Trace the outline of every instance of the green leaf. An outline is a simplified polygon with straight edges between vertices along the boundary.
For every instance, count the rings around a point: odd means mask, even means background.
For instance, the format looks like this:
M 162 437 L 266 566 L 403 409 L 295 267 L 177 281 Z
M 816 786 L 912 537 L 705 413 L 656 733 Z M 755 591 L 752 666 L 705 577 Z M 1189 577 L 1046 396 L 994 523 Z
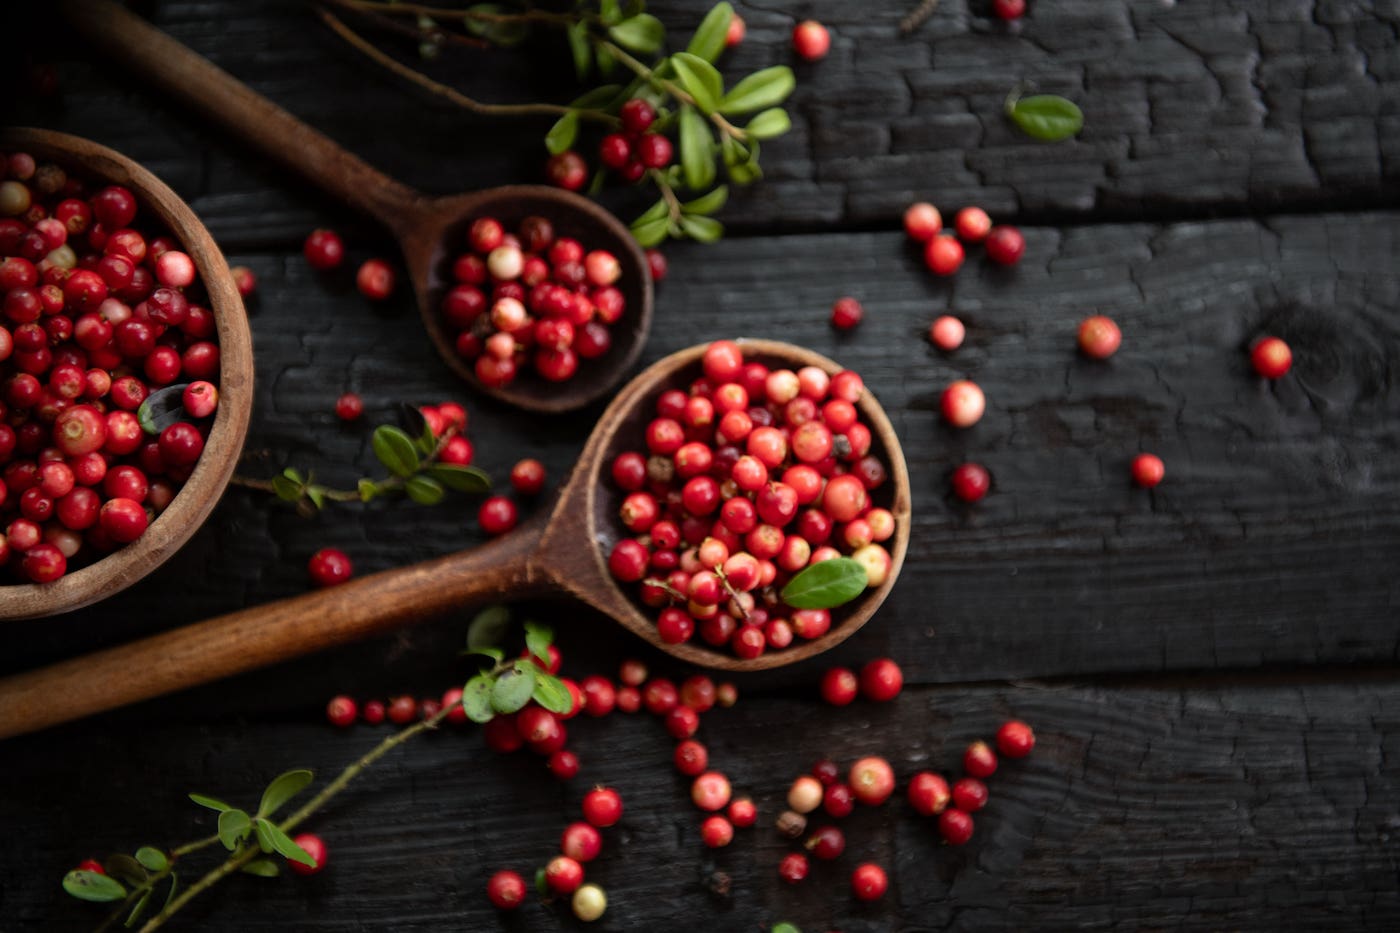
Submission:
M 552 712 L 562 714 L 568 713 L 572 709 L 573 701 L 572 695 L 561 679 L 542 672 L 536 675 L 536 681 L 532 697 L 539 705 Z
M 606 48 L 602 46 L 597 46 L 594 51 L 595 59 L 599 73 L 605 77 L 609 76 L 616 70 L 617 62 L 615 56 Z
M 221 842 L 228 851 L 233 851 L 241 840 L 245 837 L 251 823 L 249 815 L 244 810 L 230 809 L 221 813 L 218 822 L 218 834 Z
M 257 818 L 253 823 L 259 847 L 265 854 L 274 851 L 275 847 L 272 837 L 267 828 L 270 824 L 265 819 Z
M 195 793 L 191 793 L 187 796 L 196 804 L 209 809 L 222 812 L 233 809 L 231 805 L 227 804 L 220 800 L 209 796 Z
M 796 926 L 790 923 L 785 922 L 781 922 L 773 926 L 771 933 L 801 933 L 801 930 Z
M 655 16 L 643 13 L 621 21 L 609 27 L 608 34 L 618 44 L 631 51 L 644 54 L 651 54 L 659 50 L 665 39 L 665 27 Z
M 248 874 L 268 878 L 274 878 L 279 875 L 280 869 L 277 863 L 271 859 L 265 858 L 257 858 L 244 865 L 240 870 Z
M 566 33 L 574 64 L 577 78 L 581 81 L 587 77 L 592 61 L 591 47 L 588 40 L 588 27 L 586 21 L 580 20 L 568 26 Z
M 1006 113 L 1024 133 L 1039 140 L 1053 142 L 1073 137 L 1083 128 L 1083 114 L 1079 107 L 1068 99 L 1054 95 L 1037 95 L 1029 97 L 1018 97 L 1014 94 L 1006 100 Z
M 314 858 L 302 848 L 278 826 L 270 820 L 258 818 L 255 824 L 258 828 L 260 843 L 265 840 L 269 843 L 272 850 L 293 861 L 299 862 L 309 867 L 314 867 L 316 863 Z M 268 850 L 265 845 L 264 851 Z
M 310 485 L 305 488 L 306 497 L 314 504 L 317 509 L 324 509 L 326 502 L 326 487 L 318 485 Z
M 372 434 L 372 447 L 377 458 L 394 475 L 405 478 L 417 471 L 421 461 L 412 441 L 406 432 L 392 425 L 380 425 Z
M 548 649 L 553 640 L 553 632 L 551 628 L 528 620 L 524 625 L 526 645 L 530 655 L 543 661 L 547 661 L 549 657 Z
M 539 868 L 535 875 L 535 886 L 541 897 L 549 897 L 551 892 L 548 883 L 547 873 L 544 868 Z
M 709 187 L 715 176 L 714 142 L 704 118 L 691 106 L 683 105 L 680 112 L 680 148 L 681 160 L 687 182 L 692 189 L 701 190 Z
M 773 108 L 764 111 L 755 116 L 744 129 L 747 135 L 755 139 L 764 140 L 783 135 L 791 128 L 791 121 L 787 112 L 780 108 Z
M 721 209 L 727 201 L 729 190 L 727 186 L 721 185 L 705 195 L 682 205 L 683 213 L 691 215 L 710 215 Z
M 306 480 L 299 471 L 292 467 L 287 467 L 282 472 L 282 476 L 298 484 L 304 484 Z
M 828 609 L 840 606 L 859 596 L 867 588 L 868 578 L 865 568 L 858 562 L 848 557 L 841 557 L 811 565 L 794 576 L 782 590 L 780 596 L 786 605 L 799 609 Z
M 153 893 L 153 889 L 147 889 L 143 895 L 136 903 L 123 925 L 128 928 L 134 926 L 144 912 L 148 904 Z
M 657 201 L 646 211 L 635 219 L 632 223 L 632 227 L 651 222 L 660 219 L 664 218 L 668 215 L 669 206 L 664 198 Z
M 136 860 L 144 867 L 153 872 L 160 872 L 167 868 L 169 864 L 167 855 L 154 847 L 145 846 L 138 849 L 135 853 Z
M 411 477 L 407 480 L 405 487 L 406 493 L 410 499 L 419 504 L 432 506 L 440 503 L 446 495 L 443 485 L 433 478 L 419 474 Z
M 492 688 L 491 705 L 497 713 L 513 713 L 524 707 L 532 697 L 535 684 L 537 667 L 527 660 L 519 659 L 510 668 L 498 676 Z
M 529 28 L 527 24 L 519 21 L 502 22 L 483 20 L 469 16 L 465 18 L 465 26 L 468 31 L 494 44 L 504 47 L 516 46 L 528 36 Z M 473 5 L 467 9 L 466 13 L 483 13 L 497 15 L 502 13 L 511 12 L 496 4 L 485 3 Z
M 447 487 L 459 492 L 476 493 L 488 491 L 492 486 L 489 474 L 477 467 L 457 464 L 437 463 L 430 466 L 426 472 L 433 478 Z
M 478 674 L 470 679 L 464 686 L 462 701 L 464 711 L 470 720 L 477 723 L 485 723 L 494 718 L 495 712 L 492 703 L 493 679 L 485 674 Z
M 638 225 L 634 223 L 631 229 L 634 238 L 642 248 L 655 247 L 665 240 L 669 229 L 669 217 L 664 217 L 659 220 L 653 221 Z
M 145 884 L 149 879 L 149 872 L 134 857 L 124 854 L 114 854 L 107 859 L 104 866 L 109 876 L 124 881 L 135 887 L 139 887 Z
M 313 779 L 313 773 L 306 769 L 294 769 L 283 773 L 273 780 L 263 793 L 257 813 L 259 817 L 271 816 L 290 799 L 310 784 Z
M 122 900 L 126 897 L 126 889 L 116 880 L 98 872 L 82 870 L 75 870 L 67 873 L 62 880 L 62 886 L 67 893 L 78 899 L 93 902 L 110 902 Z
M 712 243 L 722 238 L 724 229 L 722 224 L 712 218 L 701 216 L 683 215 L 679 221 L 681 229 L 692 239 L 702 243 Z
M 503 641 L 511 621 L 511 615 L 508 607 L 497 605 L 482 610 L 474 616 L 468 626 L 466 640 L 467 647 L 474 649 L 497 646 Z
M 545 135 L 545 145 L 551 155 L 558 155 L 571 149 L 577 137 L 579 126 L 579 117 L 577 111 L 570 111 L 559 119 Z
M 377 484 L 373 481 L 367 478 L 361 478 L 357 484 L 357 489 L 362 502 L 370 502 L 379 492 Z
M 749 75 L 736 84 L 724 97 L 719 108 L 720 112 L 726 115 L 740 114 L 760 110 L 778 105 L 789 96 L 795 87 L 795 79 L 791 68 L 784 66 L 774 66 Z
M 606 25 L 611 25 L 617 23 L 622 17 L 622 12 L 620 4 L 617 0 L 600 0 L 599 6 L 600 12 L 600 19 Z
M 183 403 L 183 393 L 188 383 L 166 386 L 152 393 L 142 402 L 137 411 L 137 418 L 144 431 L 149 434 L 159 435 L 166 427 L 187 419 Z
M 722 78 L 717 70 L 708 61 L 689 53 L 681 52 L 671 56 L 672 64 L 683 87 L 695 100 L 698 107 L 706 114 L 713 113 L 723 95 Z
M 296 502 L 302 498 L 302 488 L 300 484 L 282 475 L 272 477 L 271 482 L 275 495 L 283 501 Z
M 685 51 L 709 62 L 715 61 L 725 48 L 727 33 L 733 17 L 733 8 L 729 2 L 720 2 L 708 12 L 687 47 Z
M 504 658 L 504 652 L 502 649 L 493 647 L 483 647 L 481 648 L 472 648 L 464 649 L 460 654 L 466 656 L 470 656 L 474 655 L 487 657 L 499 664 Z

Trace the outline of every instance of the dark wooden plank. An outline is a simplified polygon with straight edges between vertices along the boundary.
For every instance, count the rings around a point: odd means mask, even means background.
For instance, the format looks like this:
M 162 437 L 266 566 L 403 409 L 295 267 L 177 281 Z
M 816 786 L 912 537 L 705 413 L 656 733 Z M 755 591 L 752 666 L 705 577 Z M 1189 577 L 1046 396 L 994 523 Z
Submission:
M 1072 0 L 1039 4 L 1015 27 L 993 20 L 984 0 L 947 0 L 913 37 L 898 37 L 895 26 L 912 2 L 875 5 L 817 2 L 802 8 L 834 29 L 833 52 L 820 64 L 800 66 L 792 135 L 765 146 L 766 181 L 737 196 L 724 217 L 735 229 L 852 224 L 888 226 L 909 201 L 925 196 L 951 208 L 977 202 L 1001 217 L 1041 218 L 1174 216 L 1394 203 L 1400 148 L 1394 10 L 1358 0 L 1323 4 L 1234 0 L 1172 4 Z M 264 3 L 162 3 L 151 12 L 160 25 L 359 154 L 427 191 L 444 192 L 537 178 L 544 121 L 483 121 L 422 99 L 360 61 L 298 4 Z M 59 105 L 19 106 L 20 118 L 92 136 L 144 161 L 176 187 L 228 245 L 299 240 L 325 209 L 325 201 L 67 44 L 58 49 L 67 89 Z M 465 50 L 431 66 L 432 72 L 488 100 L 567 99 L 572 77 L 562 72 L 564 57 Z M 1000 113 L 1004 96 L 1020 81 L 1080 101 L 1087 125 L 1079 140 L 1050 147 L 1022 138 Z M 790 60 L 791 13 L 740 4 L 750 32 L 728 63 L 732 74 Z M 697 23 L 703 5 L 674 0 L 653 5 L 680 36 Z M 634 211 L 637 199 L 616 191 L 611 201 Z
M 1400 923 L 1394 831 L 1400 778 L 1385 764 L 1396 756 L 1400 687 L 1384 682 L 1232 685 L 929 688 L 907 692 L 892 705 L 831 711 L 799 695 L 744 696 L 735 709 L 706 714 L 700 734 L 737 789 L 756 797 L 763 819 L 717 856 L 701 848 L 685 781 L 669 769 L 671 742 L 647 716 L 569 723 L 585 767 L 579 781 L 561 788 L 528 752 L 502 760 L 485 749 L 475 732 L 426 736 L 367 774 L 313 825 L 331 845 L 331 868 L 313 880 L 235 878 L 198 902 L 178 929 L 307 931 L 584 928 L 539 905 L 528 906 L 518 925 L 499 921 L 481 893 L 489 872 L 507 865 L 528 873 L 554 853 L 561 827 L 577 816 L 579 798 L 594 781 L 616 785 L 625 796 L 626 815 L 589 872 L 611 895 L 604 930 L 665 929 L 687 917 L 686 929 L 753 931 L 782 918 L 816 930 L 1110 929 L 1387 929 Z M 194 788 L 242 802 L 283 767 L 306 764 L 326 776 L 385 734 L 365 727 L 340 735 L 318 720 L 317 698 L 288 683 L 305 707 L 299 721 L 217 720 L 178 726 L 151 716 L 133 729 L 74 727 L 10 742 L 0 783 L 0 820 L 24 853 L 8 860 L 0 900 L 6 930 L 84 930 L 98 912 L 65 898 L 56 879 L 81 857 L 139 843 L 172 843 L 209 831 L 211 820 L 182 796 Z M 900 796 L 879 810 L 864 808 L 843 823 L 848 853 L 794 889 L 776 882 L 775 865 L 789 847 L 770 826 L 790 779 L 822 754 L 845 764 L 872 752 L 890 757 L 900 779 Z M 903 785 L 918 768 L 954 770 L 967 741 L 988 734 L 1008 714 L 1034 723 L 1040 744 L 1027 761 L 1002 764 L 973 841 L 963 851 L 944 848 L 903 799 Z M 848 872 L 864 859 L 891 870 L 892 890 L 880 905 L 858 908 L 847 890 Z M 730 898 L 709 894 L 706 881 L 716 869 L 733 877 Z

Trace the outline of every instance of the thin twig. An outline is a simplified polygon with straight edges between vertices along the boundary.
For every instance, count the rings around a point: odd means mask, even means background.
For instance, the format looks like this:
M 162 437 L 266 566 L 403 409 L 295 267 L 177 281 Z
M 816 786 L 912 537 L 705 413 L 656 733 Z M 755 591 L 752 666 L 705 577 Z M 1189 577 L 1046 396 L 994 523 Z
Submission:
M 395 33 L 416 41 L 455 45 L 479 49 L 492 49 L 492 44 L 484 39 L 464 35 L 439 28 L 424 29 L 366 9 L 352 0 L 320 0 L 320 2 L 330 4 L 360 17 L 375 28 Z
M 928 20 L 937 8 L 939 0 L 921 0 L 923 1 L 900 22 L 898 28 L 900 33 L 906 35 L 915 31 Z

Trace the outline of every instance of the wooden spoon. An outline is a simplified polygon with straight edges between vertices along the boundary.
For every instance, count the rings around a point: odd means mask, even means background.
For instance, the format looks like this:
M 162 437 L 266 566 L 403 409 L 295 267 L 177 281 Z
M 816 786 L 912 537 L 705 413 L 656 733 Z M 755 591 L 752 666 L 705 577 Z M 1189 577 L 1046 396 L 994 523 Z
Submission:
M 594 607 L 661 650 L 693 664 L 730 671 L 756 671 L 801 661 L 841 643 L 867 622 L 891 590 L 908 548 L 911 501 L 907 467 L 892 425 L 878 402 L 866 391 L 857 406 L 873 434 L 871 451 L 887 465 L 889 480 L 873 494 L 876 503 L 894 513 L 897 530 L 888 545 L 893 565 L 886 581 L 833 613 L 833 627 L 822 637 L 746 661 L 694 641 L 674 646 L 658 638 L 654 610 L 647 610 L 616 585 L 606 568 L 606 555 L 622 533 L 616 514 L 622 498 L 606 472 L 617 453 L 642 448 L 645 425 L 654 417 L 656 399 L 666 389 L 687 387 L 701 372 L 702 345 L 664 357 L 627 384 L 607 407 L 553 506 L 513 532 L 480 547 L 405 568 L 386 571 L 328 589 L 237 612 L 0 681 L 0 739 L 239 673 L 460 610 L 467 605 L 544 596 L 568 596 Z M 741 340 L 746 359 L 790 369 L 816 365 L 831 374 L 841 370 L 831 359 L 779 341 Z
M 415 292 L 422 321 L 439 354 L 451 369 L 478 389 L 520 408 L 552 414 L 577 409 L 609 393 L 636 360 L 649 332 L 653 302 L 652 284 L 645 256 L 625 226 L 594 202 L 570 192 L 544 186 L 510 186 L 445 197 L 428 197 L 384 175 L 163 32 L 109 0 L 61 0 L 67 19 L 92 45 L 181 102 L 302 175 L 313 184 L 379 220 L 398 240 Z M 442 328 L 439 311 L 440 298 L 451 284 L 450 263 L 464 249 L 471 220 L 490 215 L 512 229 L 525 217 L 538 214 L 551 220 L 558 235 L 573 237 L 590 249 L 609 249 L 623 267 L 618 284 L 627 302 L 623 318 L 611 327 L 612 347 L 603 357 L 582 361 L 574 378 L 564 383 L 549 383 L 525 367 L 515 381 L 503 388 L 486 388 L 476 378 L 473 368 L 456 353 L 453 337 Z

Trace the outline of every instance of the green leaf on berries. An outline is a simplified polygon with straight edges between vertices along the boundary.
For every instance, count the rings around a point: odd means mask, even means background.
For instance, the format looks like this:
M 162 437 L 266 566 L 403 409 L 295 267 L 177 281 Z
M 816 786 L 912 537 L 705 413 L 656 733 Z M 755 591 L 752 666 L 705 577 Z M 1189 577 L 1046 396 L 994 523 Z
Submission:
M 153 889 L 148 889 L 136 903 L 124 922 L 124 926 L 129 928 L 135 925 L 145 911 L 153 893 Z
M 104 867 L 109 876 L 126 882 L 134 887 L 139 887 L 145 884 L 149 879 L 149 873 L 136 859 L 129 855 L 123 854 L 114 854 L 106 860 Z
M 574 64 L 577 78 L 581 81 L 587 77 L 592 61 L 592 52 L 588 37 L 588 26 L 586 21 L 581 20 L 572 24 L 567 28 L 566 33 Z
M 867 572 L 859 562 L 847 557 L 841 557 L 813 564 L 795 575 L 782 590 L 780 596 L 784 603 L 795 609 L 828 609 L 840 606 L 859 596 L 868 586 Z
M 791 127 L 791 121 L 787 112 L 780 108 L 773 108 L 764 111 L 755 116 L 745 128 L 746 134 L 751 138 L 761 140 L 774 138 L 788 132 Z
M 665 39 L 665 28 L 659 19 L 649 14 L 642 13 L 628 18 L 609 27 L 608 34 L 613 40 L 628 50 L 643 54 L 651 54 L 659 50 Z
M 399 477 L 406 478 L 417 471 L 421 462 L 412 440 L 402 429 L 389 425 L 380 425 L 372 434 L 372 447 L 377 458 L 390 472 Z
M 165 870 L 169 864 L 167 855 L 154 847 L 145 846 L 138 849 L 135 853 L 136 860 L 145 868 L 153 872 L 159 872 Z
M 151 393 L 141 404 L 137 411 L 137 418 L 143 430 L 149 434 L 158 435 L 166 428 L 187 418 L 183 403 L 183 393 L 188 383 L 168 386 Z
M 1025 134 L 1042 141 L 1053 142 L 1072 137 L 1083 128 L 1083 113 L 1077 105 L 1065 98 L 1055 95 L 1036 95 L 1028 97 L 1020 97 L 1014 93 L 1006 100 L 1005 109 L 1007 114 Z
M 508 607 L 497 605 L 482 610 L 475 615 L 468 626 L 466 638 L 467 648 L 474 649 L 498 646 L 503 642 L 511 621 L 511 615 Z
M 691 106 L 683 105 L 680 111 L 680 128 L 679 135 L 681 160 L 688 187 L 697 190 L 703 190 L 713 182 L 716 170 L 713 139 L 704 118 Z
M 720 112 L 727 115 L 741 114 L 764 109 L 778 105 L 790 95 L 795 87 L 795 78 L 791 68 L 784 66 L 774 66 L 754 73 L 739 81 L 722 100 Z
M 513 663 L 511 667 L 497 677 L 492 689 L 491 702 L 493 708 L 496 712 L 508 714 L 516 712 L 525 706 L 533 695 L 537 670 L 534 664 L 524 658 Z
M 405 491 L 409 498 L 419 504 L 432 506 L 440 503 L 445 496 L 446 491 L 441 483 L 431 477 L 418 474 L 409 478 L 405 485 Z
M 579 117 L 577 111 L 570 111 L 559 119 L 545 135 L 545 145 L 551 155 L 558 155 L 571 149 L 577 137 L 579 126 Z
M 690 215 L 710 215 L 721 209 L 727 201 L 729 190 L 727 186 L 721 185 L 702 197 L 693 200 L 682 205 L 682 213 Z
M 289 800 L 310 784 L 314 774 L 308 769 L 293 769 L 281 774 L 270 783 L 264 792 L 256 816 L 263 817 L 271 816 Z
M 672 64 L 683 87 L 694 99 L 700 110 L 707 114 L 711 113 L 716 109 L 723 94 L 722 78 L 714 66 L 704 59 L 689 53 L 681 52 L 670 57 Z
M 75 870 L 67 873 L 62 880 L 62 886 L 67 893 L 78 899 L 93 902 L 110 902 L 122 900 L 127 896 L 126 889 L 116 880 L 106 875 L 93 871 Z
M 190 793 L 188 796 L 190 800 L 200 806 L 213 810 L 221 812 L 234 809 L 231 805 L 210 796 L 194 793 Z
M 481 724 L 488 722 L 494 717 L 495 711 L 492 705 L 493 679 L 485 674 L 478 674 L 470 679 L 463 688 L 462 704 L 465 713 L 471 721 Z
M 316 867 L 315 859 L 300 846 L 277 825 L 272 821 L 259 817 L 255 822 L 260 843 L 265 851 L 274 851 L 293 861 L 299 862 L 309 867 Z
M 516 20 L 504 21 L 479 19 L 469 14 L 486 14 L 490 16 L 498 16 L 509 11 L 496 4 L 486 3 L 471 6 L 466 10 L 465 25 L 467 30 L 477 36 L 502 47 L 509 47 L 520 44 L 528 36 L 529 28 L 527 24 Z
M 428 468 L 427 472 L 431 477 L 449 488 L 460 492 L 477 493 L 488 491 L 491 487 L 490 475 L 476 467 L 457 464 L 437 463 Z
M 690 238 L 702 243 L 712 243 L 722 238 L 724 229 L 722 224 L 712 218 L 701 216 L 683 215 L 679 220 L 680 227 Z
M 537 673 L 533 694 L 533 699 L 541 706 L 554 713 L 564 714 L 571 711 L 573 704 L 572 695 L 565 684 L 557 677 L 544 673 Z
M 251 822 L 249 815 L 242 810 L 230 809 L 221 813 L 218 822 L 218 834 L 220 841 L 228 851 L 232 851 L 236 848 L 240 841 L 245 838 Z
M 688 53 L 710 62 L 715 61 L 725 48 L 728 30 L 733 17 L 733 8 L 729 2 L 721 2 L 710 10 L 700 24 L 686 49 Z
M 266 878 L 275 878 L 280 874 L 280 869 L 277 863 L 271 859 L 265 858 L 257 858 L 242 866 L 241 871 L 248 874 Z
M 524 622 L 525 641 L 528 651 L 534 657 L 547 661 L 549 654 L 549 647 L 553 641 L 554 633 L 550 627 L 531 621 Z

